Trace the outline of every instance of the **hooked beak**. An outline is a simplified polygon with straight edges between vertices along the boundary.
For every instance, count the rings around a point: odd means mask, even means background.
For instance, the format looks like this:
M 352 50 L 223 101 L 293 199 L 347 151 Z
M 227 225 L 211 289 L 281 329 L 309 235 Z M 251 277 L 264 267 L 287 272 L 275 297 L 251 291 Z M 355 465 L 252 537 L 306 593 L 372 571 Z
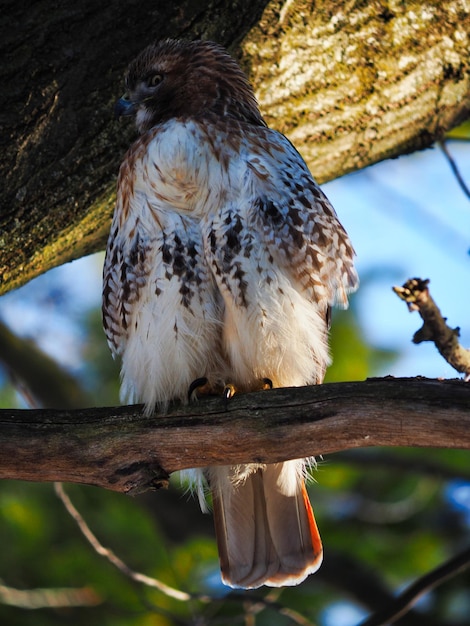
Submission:
M 114 111 L 115 118 L 118 118 L 122 116 L 130 116 L 135 114 L 137 108 L 136 104 L 129 99 L 127 94 L 123 95 L 115 104 Z

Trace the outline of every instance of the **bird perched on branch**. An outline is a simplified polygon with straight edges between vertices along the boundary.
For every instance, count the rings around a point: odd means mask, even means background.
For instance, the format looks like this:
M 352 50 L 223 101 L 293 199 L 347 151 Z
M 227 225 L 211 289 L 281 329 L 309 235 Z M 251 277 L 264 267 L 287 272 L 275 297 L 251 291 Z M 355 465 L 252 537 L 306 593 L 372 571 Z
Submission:
M 117 102 L 116 115 L 134 116 L 140 136 L 126 154 L 119 173 L 116 208 L 107 247 L 104 271 L 103 302 L 104 327 L 112 352 L 122 359 L 122 400 L 145 403 L 147 413 L 165 409 L 172 400 L 183 401 L 202 390 L 226 395 L 269 387 L 298 386 L 321 383 L 329 360 L 327 344 L 330 305 L 347 305 L 347 294 L 357 286 L 352 246 L 329 201 L 317 185 L 300 155 L 282 134 L 267 127 L 260 112 L 252 88 L 236 61 L 220 46 L 212 42 L 164 40 L 148 47 L 130 64 L 126 77 L 126 95 Z M 305 487 L 306 459 L 278 463 L 213 467 L 192 471 L 203 502 L 206 486 L 210 489 L 223 581 L 230 586 L 248 588 L 297 584 L 321 565 L 322 545 Z

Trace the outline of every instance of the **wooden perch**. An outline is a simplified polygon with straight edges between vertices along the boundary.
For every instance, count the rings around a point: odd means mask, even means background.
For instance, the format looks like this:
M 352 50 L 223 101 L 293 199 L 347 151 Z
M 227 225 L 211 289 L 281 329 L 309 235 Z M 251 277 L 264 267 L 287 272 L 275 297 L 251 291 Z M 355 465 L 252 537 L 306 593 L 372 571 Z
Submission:
M 164 416 L 145 417 L 140 406 L 75 410 L 0 410 L 0 478 L 39 481 L 65 481 L 91 484 L 126 493 L 135 493 L 165 485 L 170 473 L 184 468 L 247 462 L 271 463 L 293 458 L 312 456 L 358 447 L 379 446 L 416 446 L 470 449 L 470 386 L 462 381 L 384 378 L 299 388 L 277 389 L 236 396 L 225 407 L 221 398 L 208 398 L 188 407 L 177 407 Z
M 395 293 L 406 302 L 410 311 L 418 311 L 423 321 L 423 326 L 413 335 L 413 342 L 417 344 L 426 341 L 433 341 L 441 355 L 458 372 L 466 374 L 468 380 L 470 376 L 470 350 L 463 349 L 458 340 L 460 333 L 460 328 L 450 328 L 437 305 L 431 296 L 428 287 L 429 279 L 412 278 L 405 282 L 402 287 L 392 287 Z

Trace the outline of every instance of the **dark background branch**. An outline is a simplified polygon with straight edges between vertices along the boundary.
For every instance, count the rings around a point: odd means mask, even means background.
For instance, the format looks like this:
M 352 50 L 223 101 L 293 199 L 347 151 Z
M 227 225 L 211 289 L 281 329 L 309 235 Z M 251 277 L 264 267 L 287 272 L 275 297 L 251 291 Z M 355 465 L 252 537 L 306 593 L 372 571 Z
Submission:
M 18 389 L 29 401 L 29 406 L 35 407 L 40 406 L 52 408 L 70 408 L 83 407 L 90 404 L 87 400 L 86 393 L 75 378 L 61 367 L 55 361 L 36 346 L 32 341 L 19 337 L 10 331 L 7 326 L 0 321 L 0 361 L 4 366 Z
M 333 459 L 334 464 L 345 463 L 349 466 L 373 470 L 384 470 L 388 471 L 393 470 L 393 474 L 398 474 L 402 476 L 406 474 L 425 477 L 436 478 L 443 480 L 453 480 L 457 478 L 470 482 L 470 468 L 466 468 L 459 466 L 454 466 L 448 462 L 415 456 L 409 458 L 391 451 L 382 449 L 378 450 L 361 450 L 357 449 L 352 451 L 343 451 L 335 455 Z
M 378 611 L 362 622 L 359 626 L 385 626 L 390 623 L 397 624 L 402 624 L 400 618 L 408 612 L 410 608 L 422 595 L 451 578 L 461 573 L 470 566 L 470 548 L 466 548 L 457 555 L 447 561 L 417 580 L 389 602 L 384 609 L 382 606 Z
M 335 588 L 345 591 L 349 596 L 371 611 L 371 615 L 375 615 L 386 607 L 391 607 L 397 598 L 388 587 L 380 572 L 355 558 L 332 548 L 328 548 L 328 557 L 324 561 L 320 569 L 314 577 Z M 410 607 L 408 612 L 396 621 L 396 626 L 459 626 L 457 622 L 437 620 L 428 614 L 424 615 Z

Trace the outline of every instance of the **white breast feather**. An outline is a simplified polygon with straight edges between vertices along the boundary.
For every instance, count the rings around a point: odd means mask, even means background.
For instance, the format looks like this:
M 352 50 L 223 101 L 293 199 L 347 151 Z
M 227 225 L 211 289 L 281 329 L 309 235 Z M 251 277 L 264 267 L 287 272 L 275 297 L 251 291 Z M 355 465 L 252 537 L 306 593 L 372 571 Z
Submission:
M 282 136 L 267 129 L 254 129 L 258 133 L 266 133 L 262 141 L 274 143 L 269 152 L 252 145 L 250 136 L 240 141 L 237 152 L 227 141 L 228 165 L 223 166 L 207 141 L 208 130 L 197 123 L 172 121 L 150 132 L 153 136 L 142 159 L 136 162 L 130 219 L 120 232 L 122 248 L 130 247 L 130 233 L 140 232 L 152 241 L 146 259 L 149 269 L 127 328 L 122 367 L 122 400 L 145 403 L 149 412 L 154 406 L 165 407 L 171 399 L 185 400 L 190 383 L 200 376 L 236 383 L 242 390 L 252 388 L 257 380 L 267 377 L 277 386 L 296 386 L 320 381 L 329 360 L 325 324 L 326 304 L 336 297 L 336 291 L 349 288 L 350 277 L 341 276 L 333 258 L 323 260 L 328 270 L 330 287 L 322 283 L 318 288 L 325 298 L 318 302 L 313 291 L 297 280 L 289 264 L 313 261 L 302 248 L 283 249 L 273 233 L 260 225 L 255 203 L 259 197 L 272 197 L 281 208 L 289 199 L 280 179 L 287 167 L 303 178 L 311 176 L 295 151 Z M 197 262 L 203 270 L 193 291 L 190 308 L 182 305 L 180 275 L 168 276 L 168 266 L 162 259 L 163 232 L 197 240 L 202 250 Z M 241 248 L 235 251 L 230 268 L 223 256 L 228 221 L 235 212 L 242 223 Z M 237 273 L 243 272 L 243 295 Z M 295 211 L 308 210 L 297 202 Z M 281 237 L 295 233 L 292 228 Z M 334 292 L 326 298 L 328 287 Z M 341 245 L 332 238 L 332 246 Z M 306 221 L 312 231 L 316 226 Z

